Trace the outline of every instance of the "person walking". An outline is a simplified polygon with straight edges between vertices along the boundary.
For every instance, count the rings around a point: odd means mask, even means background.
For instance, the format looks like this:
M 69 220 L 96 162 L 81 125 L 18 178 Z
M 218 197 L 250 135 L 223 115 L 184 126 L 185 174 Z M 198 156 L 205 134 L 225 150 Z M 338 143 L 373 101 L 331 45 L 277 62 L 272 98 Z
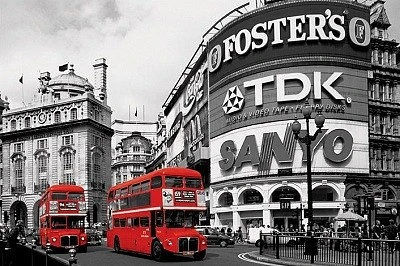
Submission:
M 243 233 L 240 225 L 237 231 L 237 243 L 243 243 Z
M 393 219 L 391 219 L 389 220 L 389 224 L 386 228 L 386 235 L 388 240 L 395 240 L 397 236 L 397 228 L 395 224 Z M 390 241 L 388 244 L 390 253 L 391 252 L 394 252 L 394 242 Z
M 23 221 L 19 220 L 20 221 L 17 221 L 16 225 L 11 231 L 7 238 L 7 241 L 6 246 L 9 250 L 9 262 L 8 266 L 12 266 L 17 265 L 16 262 L 17 254 L 16 250 L 17 248 L 17 244 L 24 236 L 25 238 L 25 233 L 24 228 Z
M 373 239 L 381 239 L 381 237 L 383 229 L 380 223 L 380 220 L 376 220 L 375 225 L 373 227 Z M 379 241 L 375 241 L 375 246 L 378 251 L 380 248 L 381 242 Z

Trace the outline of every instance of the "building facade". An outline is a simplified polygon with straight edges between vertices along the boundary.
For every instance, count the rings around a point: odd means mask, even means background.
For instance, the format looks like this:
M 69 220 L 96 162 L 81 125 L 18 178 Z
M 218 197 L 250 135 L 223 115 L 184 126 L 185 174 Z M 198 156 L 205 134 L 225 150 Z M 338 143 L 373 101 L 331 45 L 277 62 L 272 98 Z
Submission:
M 350 1 L 283 0 L 270 2 L 249 12 L 233 11 L 240 14 L 216 30 L 207 42 L 200 44 L 208 49 L 188 64 L 188 70 L 173 89 L 164 106 L 167 130 L 167 165 L 193 167 L 193 162 L 205 163 L 211 172 L 200 169 L 208 178 L 209 211 L 206 222 L 216 226 L 247 227 L 261 224 L 287 228 L 292 224 L 295 228 L 308 222 L 305 213 L 308 203 L 306 146 L 295 138 L 291 126 L 297 117 L 303 128 L 299 135 L 304 136 L 306 123 L 301 114 L 307 101 L 315 113 L 322 113 L 326 119 L 321 132 L 311 144 L 311 163 L 314 222 L 323 226 L 329 225 L 339 213 L 351 208 L 360 213 L 387 223 L 390 218 L 399 221 L 398 213 L 400 196 L 399 175 L 398 105 L 399 99 L 397 54 L 399 44 L 388 36 L 387 30 L 390 25 L 384 9 L 384 1 L 376 1 L 369 5 Z M 375 200 L 373 213 L 366 213 L 365 202 L 358 200 L 370 194 Z M 201 130 L 196 131 L 196 121 L 207 124 L 207 135 Z M 197 154 L 191 150 L 192 144 L 201 144 Z M 312 120 L 310 131 L 313 135 L 317 129 Z M 208 114 L 201 116 L 201 110 L 205 105 Z M 282 206 L 283 199 L 289 201 L 289 205 Z
M 148 139 L 142 136 L 140 132 L 134 131 L 131 135 L 127 137 L 122 139 L 117 145 L 115 149 L 116 152 L 111 167 L 114 174 L 114 177 L 112 181 L 113 185 L 130 180 L 139 176 L 143 175 L 146 171 L 145 167 L 152 158 L 152 142 Z
M 84 188 L 87 202 L 88 218 L 89 223 L 106 221 L 106 192 L 111 183 L 111 138 L 113 134 L 111 127 L 111 109 L 107 103 L 106 71 L 107 67 L 105 59 L 101 58 L 95 61 L 94 67 L 95 79 L 95 86 L 91 85 L 86 78 L 76 75 L 73 66 L 69 66 L 68 73 L 51 78 L 49 71 L 42 73 L 39 78 L 40 84 L 39 92 L 32 102 L 25 107 L 9 110 L 3 113 L 2 119 L 3 127 L 0 136 L 2 141 L 3 173 L 2 207 L 9 217 L 9 224 L 14 225 L 17 220 L 23 220 L 27 228 L 38 228 L 38 221 L 39 213 L 38 209 L 40 196 L 48 187 L 54 184 L 77 184 Z

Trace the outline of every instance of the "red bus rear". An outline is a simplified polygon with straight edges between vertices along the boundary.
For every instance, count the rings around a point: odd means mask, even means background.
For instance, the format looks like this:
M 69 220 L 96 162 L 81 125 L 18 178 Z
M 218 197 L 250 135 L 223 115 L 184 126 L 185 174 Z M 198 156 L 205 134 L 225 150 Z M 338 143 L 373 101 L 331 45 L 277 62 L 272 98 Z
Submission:
M 205 200 L 205 193 L 200 173 L 191 169 L 181 168 L 164 168 L 114 186 L 108 192 L 108 207 L 109 229 L 107 233 L 107 245 L 117 252 L 121 250 L 150 255 L 156 260 L 161 260 L 168 254 L 187 256 L 193 256 L 195 260 L 202 260 L 205 256 L 207 247 L 206 238 L 195 230 L 194 226 L 199 225 L 199 217 L 205 214 L 206 209 Z
M 39 244 L 44 248 L 48 242 L 51 249 L 66 249 L 75 248 L 79 251 L 83 252 L 87 252 L 87 237 L 84 225 L 86 214 L 86 206 L 83 187 L 74 185 L 53 185 L 47 189 L 41 198 L 39 210 L 40 221 L 39 236 Z

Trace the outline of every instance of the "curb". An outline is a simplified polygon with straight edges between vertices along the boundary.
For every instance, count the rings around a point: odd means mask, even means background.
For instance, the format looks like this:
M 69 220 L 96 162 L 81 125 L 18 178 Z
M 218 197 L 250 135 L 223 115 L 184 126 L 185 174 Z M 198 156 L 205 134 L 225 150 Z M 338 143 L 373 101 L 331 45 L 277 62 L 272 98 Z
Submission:
M 284 259 L 286 260 L 281 259 L 277 259 L 270 257 L 266 255 L 261 255 L 260 256 L 259 251 L 253 251 L 246 254 L 245 257 L 251 260 L 258 261 L 275 264 L 275 265 L 292 266 L 297 266 L 302 265 L 309 264 L 309 262 L 291 260 L 287 260 L 287 258 Z M 314 263 L 316 264 L 311 264 L 317 266 L 321 265 L 322 264 L 318 264 Z

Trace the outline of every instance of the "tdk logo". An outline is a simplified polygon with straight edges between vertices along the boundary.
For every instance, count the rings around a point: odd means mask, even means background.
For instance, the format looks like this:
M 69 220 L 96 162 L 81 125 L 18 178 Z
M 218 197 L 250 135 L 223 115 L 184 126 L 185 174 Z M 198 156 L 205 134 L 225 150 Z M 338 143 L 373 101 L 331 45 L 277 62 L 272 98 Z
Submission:
M 243 95 L 238 86 L 237 86 L 230 88 L 227 92 L 222 107 L 225 113 L 226 114 L 230 114 L 238 111 L 242 109 L 244 105 L 244 99 Z

